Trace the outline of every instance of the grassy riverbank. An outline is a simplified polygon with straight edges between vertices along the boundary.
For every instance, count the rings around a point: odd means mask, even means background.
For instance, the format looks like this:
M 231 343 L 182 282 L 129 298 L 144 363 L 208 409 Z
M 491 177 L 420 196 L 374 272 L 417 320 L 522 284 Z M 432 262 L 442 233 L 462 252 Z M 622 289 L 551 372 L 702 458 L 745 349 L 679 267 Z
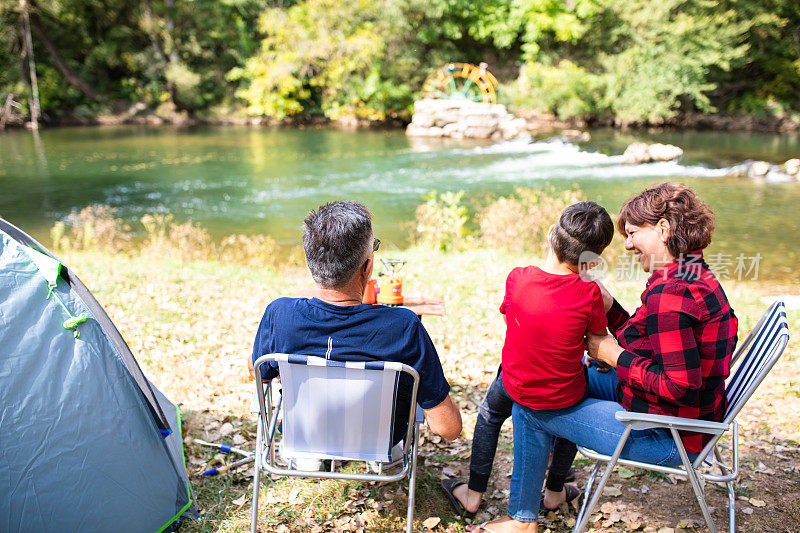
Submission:
M 248 412 L 251 385 L 246 366 L 254 333 L 266 303 L 279 296 L 290 295 L 312 283 L 304 266 L 244 266 L 238 262 L 187 258 L 168 249 L 146 248 L 122 254 L 77 249 L 62 251 L 62 258 L 94 292 L 126 339 L 147 376 L 173 401 L 183 403 L 187 467 L 192 474 L 204 470 L 214 459 L 214 452 L 192 443 L 194 437 L 254 448 L 254 419 Z M 440 517 L 436 531 L 463 531 L 463 523 L 455 519 L 437 485 L 443 475 L 465 475 L 476 408 L 499 362 L 504 330 L 498 310 L 506 274 L 514 266 L 538 262 L 537 258 L 481 247 L 458 251 L 439 251 L 418 247 L 386 254 L 408 259 L 405 292 L 445 299 L 446 317 L 425 317 L 424 322 L 437 347 L 464 418 L 464 435 L 450 445 L 424 431 L 416 504 L 417 530 L 427 518 Z M 795 338 L 800 330 L 800 311 L 789 311 L 792 340 L 786 353 L 742 417 L 742 480 L 738 487 L 740 529 L 786 531 L 800 528 L 800 380 L 800 346 Z M 263 486 L 259 524 L 261 531 L 396 531 L 402 527 L 406 502 L 402 483 L 379 486 L 266 478 Z M 627 530 L 630 525 L 696 528 L 703 523 L 686 482 L 674 487 L 668 478 L 637 472 L 613 480 L 622 496 L 609 496 L 596 527 L 605 530 Z M 204 519 L 186 524 L 186 531 L 243 531 L 248 530 L 252 469 L 192 482 Z M 793 289 L 755 282 L 725 282 L 725 288 L 740 319 L 740 339 L 754 324 L 767 305 L 760 298 Z M 487 519 L 504 512 L 510 475 L 512 443 L 509 423 L 504 429 L 488 499 L 479 518 Z M 635 307 L 643 281 L 611 281 L 607 284 L 629 310 Z M 553 531 L 566 531 L 571 523 L 569 515 L 551 514 L 546 522 Z M 724 523 L 723 492 L 709 491 L 718 524 Z M 586 479 L 585 461 L 579 461 L 578 480 Z

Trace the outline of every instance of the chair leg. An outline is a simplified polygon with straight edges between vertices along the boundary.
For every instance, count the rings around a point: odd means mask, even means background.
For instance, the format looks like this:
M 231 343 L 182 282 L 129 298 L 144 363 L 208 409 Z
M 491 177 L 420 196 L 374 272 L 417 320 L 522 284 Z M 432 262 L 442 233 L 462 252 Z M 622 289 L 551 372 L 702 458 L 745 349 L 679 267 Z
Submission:
M 406 533 L 412 533 L 414 513 L 415 493 L 416 473 L 419 423 L 415 423 L 414 430 L 412 436 L 412 462 L 409 474 L 409 492 L 408 499 L 407 522 Z
M 729 533 L 734 533 L 736 525 L 735 512 L 735 495 L 733 482 L 727 482 L 726 485 L 727 485 L 729 500 Z
M 577 520 L 572 533 L 579 533 L 583 531 L 587 524 L 590 515 L 599 500 L 603 489 L 620 456 L 628 437 L 631 431 L 631 427 L 626 427 L 610 460 L 599 482 L 592 495 L 590 503 L 586 507 L 584 515 L 579 522 Z M 586 494 L 584 498 L 589 497 Z
M 251 533 L 257 533 L 258 502 L 261 466 L 262 466 L 263 453 L 262 449 L 263 443 L 263 427 L 261 414 L 259 413 L 257 425 L 257 429 L 255 455 L 255 461 L 253 483 L 252 510 L 251 513 Z
M 591 493 L 595 482 L 597 478 L 597 475 L 601 462 L 597 460 L 589 476 L 584 492 L 583 502 L 582 503 L 576 518 L 576 524 L 580 522 L 583 518 L 585 512 L 586 512 L 589 500 L 589 496 Z
M 716 529 L 707 506 L 703 490 L 699 482 L 697 474 L 692 465 L 684 448 L 678 432 L 675 428 L 669 428 L 675 442 L 685 470 L 694 491 L 699 504 L 708 527 L 711 533 L 716 533 Z
M 727 481 L 726 485 L 728 493 L 729 519 L 729 533 L 735 533 L 735 494 L 733 481 Z M 714 452 L 720 470 L 723 475 L 729 475 L 729 469 L 723 466 L 722 457 L 718 449 L 715 445 Z

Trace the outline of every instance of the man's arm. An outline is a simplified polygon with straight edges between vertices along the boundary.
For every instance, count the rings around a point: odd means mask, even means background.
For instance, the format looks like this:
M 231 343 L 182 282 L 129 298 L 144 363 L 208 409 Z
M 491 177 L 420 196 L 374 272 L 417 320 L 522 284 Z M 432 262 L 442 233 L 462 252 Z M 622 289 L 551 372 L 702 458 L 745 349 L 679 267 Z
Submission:
M 448 440 L 454 440 L 461 434 L 462 426 L 461 415 L 459 410 L 450 396 L 448 395 L 445 400 L 433 408 L 427 409 L 423 409 L 429 428 L 435 433 Z

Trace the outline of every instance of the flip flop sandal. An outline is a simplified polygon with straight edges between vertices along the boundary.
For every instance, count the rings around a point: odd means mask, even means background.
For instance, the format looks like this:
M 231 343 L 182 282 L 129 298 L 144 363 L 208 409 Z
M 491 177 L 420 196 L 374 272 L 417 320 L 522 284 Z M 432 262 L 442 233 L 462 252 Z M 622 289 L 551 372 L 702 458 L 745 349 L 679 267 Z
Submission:
M 471 528 L 466 531 L 473 532 L 479 532 L 483 531 L 489 533 L 496 533 L 495 531 L 488 527 L 487 526 L 490 522 L 491 521 L 487 521 L 477 526 L 471 526 L 469 527 Z
M 445 478 L 440 481 L 440 485 L 446 496 L 455 514 L 467 519 L 473 519 L 477 513 L 468 511 L 458 499 L 453 495 L 453 491 L 459 486 L 467 484 L 462 480 L 454 478 Z
M 540 514 L 558 510 L 564 505 L 568 506 L 577 500 L 582 495 L 582 491 L 573 485 L 565 484 L 564 486 L 566 493 L 566 500 L 556 508 L 552 509 L 548 508 L 544 505 L 544 493 L 540 496 L 539 509 Z

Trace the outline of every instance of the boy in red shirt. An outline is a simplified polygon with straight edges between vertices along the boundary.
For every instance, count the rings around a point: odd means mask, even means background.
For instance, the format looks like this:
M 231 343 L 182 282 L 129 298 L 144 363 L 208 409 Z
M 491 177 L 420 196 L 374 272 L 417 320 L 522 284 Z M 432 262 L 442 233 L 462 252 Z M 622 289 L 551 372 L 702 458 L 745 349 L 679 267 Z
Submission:
M 585 279 L 579 274 L 595 265 L 598 257 L 612 240 L 613 224 L 606 210 L 594 202 L 580 202 L 565 209 L 560 218 L 548 231 L 548 253 L 543 266 L 517 267 L 507 277 L 505 297 L 500 308 L 507 326 L 501 366 L 480 407 L 473 438 L 469 483 L 450 478 L 442 480 L 441 485 L 456 512 L 467 517 L 473 516 L 487 487 L 501 426 L 510 415 L 514 401 L 533 409 L 557 409 L 572 406 L 584 397 L 586 383 L 582 360 L 585 333 L 605 333 L 607 322 L 600 288 L 593 282 Z M 579 496 L 581 492 L 576 487 L 564 484 L 577 449 L 570 441 L 555 439 L 542 507 L 552 509 Z

